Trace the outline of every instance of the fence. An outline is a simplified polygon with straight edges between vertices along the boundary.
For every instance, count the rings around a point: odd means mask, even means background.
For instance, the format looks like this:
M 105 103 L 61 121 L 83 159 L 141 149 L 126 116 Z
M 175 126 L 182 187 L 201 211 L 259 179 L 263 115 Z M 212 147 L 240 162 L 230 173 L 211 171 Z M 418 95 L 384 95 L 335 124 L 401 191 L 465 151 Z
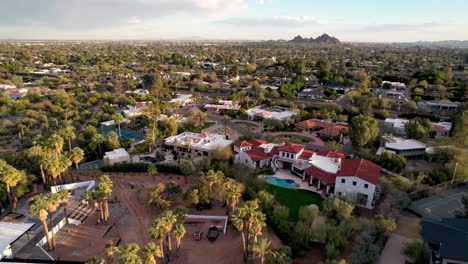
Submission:
M 459 179 L 461 180 L 455 180 L 452 185 L 451 181 L 445 182 L 437 185 L 431 186 L 426 189 L 417 191 L 410 193 L 409 194 L 410 199 L 413 201 L 419 200 L 439 193 L 443 191 L 448 190 L 453 188 L 464 187 L 468 186 L 468 181 L 464 179 Z

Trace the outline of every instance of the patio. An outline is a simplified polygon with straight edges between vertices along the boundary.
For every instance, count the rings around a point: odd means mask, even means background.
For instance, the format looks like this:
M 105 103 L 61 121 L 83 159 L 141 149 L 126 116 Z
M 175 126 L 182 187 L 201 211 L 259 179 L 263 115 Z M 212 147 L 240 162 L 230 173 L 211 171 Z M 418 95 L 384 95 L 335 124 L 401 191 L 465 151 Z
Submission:
M 318 190 L 316 186 L 309 186 L 309 185 L 308 181 L 302 181 L 302 179 L 297 176 L 294 175 L 289 171 L 279 169 L 275 174 L 270 176 L 272 176 L 281 179 L 293 180 L 293 181 L 301 187 L 297 188 L 313 192 L 319 194 L 323 197 L 325 197 L 324 188 L 319 189 Z

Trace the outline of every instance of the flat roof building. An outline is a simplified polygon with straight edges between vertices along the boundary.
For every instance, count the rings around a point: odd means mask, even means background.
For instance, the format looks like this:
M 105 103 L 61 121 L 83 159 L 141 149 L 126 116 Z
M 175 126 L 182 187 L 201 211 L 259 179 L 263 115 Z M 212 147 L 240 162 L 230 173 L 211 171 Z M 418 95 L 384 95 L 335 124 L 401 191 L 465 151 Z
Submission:
M 171 149 L 176 151 L 183 156 L 187 156 L 191 157 L 192 155 L 197 156 L 207 156 L 209 152 L 213 150 L 230 146 L 233 142 L 232 140 L 228 140 L 225 135 L 206 133 L 201 133 L 185 132 L 178 135 L 172 136 L 165 139 L 165 145 Z

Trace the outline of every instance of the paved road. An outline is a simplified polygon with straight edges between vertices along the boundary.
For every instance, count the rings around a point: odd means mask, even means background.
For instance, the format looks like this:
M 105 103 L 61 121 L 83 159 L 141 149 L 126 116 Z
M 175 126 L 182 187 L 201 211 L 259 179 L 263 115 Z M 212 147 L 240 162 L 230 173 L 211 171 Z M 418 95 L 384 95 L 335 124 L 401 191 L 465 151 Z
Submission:
M 386 244 L 379 259 L 379 264 L 403 264 L 406 262 L 406 258 L 404 254 L 402 254 L 402 251 L 406 243 L 410 242 L 413 240 L 412 239 L 399 235 L 395 233 L 391 235 Z

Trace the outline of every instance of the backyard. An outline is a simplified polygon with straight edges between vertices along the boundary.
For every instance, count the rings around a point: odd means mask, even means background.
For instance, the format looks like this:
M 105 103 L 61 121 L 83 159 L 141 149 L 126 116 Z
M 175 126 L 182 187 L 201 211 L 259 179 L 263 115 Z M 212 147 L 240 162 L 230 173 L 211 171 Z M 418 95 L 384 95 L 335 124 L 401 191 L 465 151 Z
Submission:
M 292 189 L 284 188 L 268 184 L 267 191 L 275 195 L 275 198 L 280 204 L 289 208 L 289 220 L 294 222 L 298 222 L 298 212 L 300 207 L 305 206 L 312 204 L 316 204 L 321 210 L 322 206 L 322 199 L 319 194 L 314 193 L 306 190 L 296 189 Z

